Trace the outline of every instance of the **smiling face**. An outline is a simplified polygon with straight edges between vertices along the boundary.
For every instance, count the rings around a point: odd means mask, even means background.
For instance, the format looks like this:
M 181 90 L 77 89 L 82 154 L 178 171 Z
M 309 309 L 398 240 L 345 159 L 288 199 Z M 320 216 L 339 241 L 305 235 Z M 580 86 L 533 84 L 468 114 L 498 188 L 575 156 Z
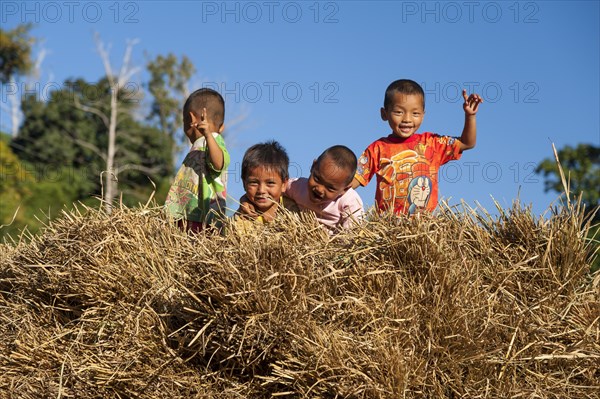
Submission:
M 287 179 L 283 180 L 278 172 L 271 168 L 263 166 L 258 166 L 250 170 L 244 182 L 244 188 L 248 199 L 255 207 L 259 212 L 265 212 L 273 206 L 276 206 L 279 202 L 282 194 L 285 190 Z
M 337 165 L 331 158 L 326 156 L 320 162 L 314 161 L 308 181 L 308 189 L 310 201 L 316 204 L 323 204 L 333 201 L 346 192 L 350 187 L 351 175 L 350 171 Z
M 423 120 L 424 114 L 424 106 L 423 97 L 418 94 L 407 94 L 396 92 L 393 97 L 393 100 L 387 108 L 381 108 L 381 118 L 389 123 L 393 134 L 400 138 L 407 138 L 414 134 L 419 128 Z

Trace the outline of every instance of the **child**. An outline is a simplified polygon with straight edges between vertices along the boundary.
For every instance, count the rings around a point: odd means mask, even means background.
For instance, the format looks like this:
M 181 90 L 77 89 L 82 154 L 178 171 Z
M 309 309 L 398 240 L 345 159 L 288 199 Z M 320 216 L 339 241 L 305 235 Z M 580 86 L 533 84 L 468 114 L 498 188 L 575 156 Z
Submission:
M 351 226 L 362 219 L 364 213 L 363 204 L 361 198 L 351 187 L 352 180 L 356 170 L 357 161 L 354 153 L 348 147 L 337 145 L 327 149 L 313 162 L 309 178 L 302 178 L 290 179 L 286 187 L 285 195 L 293 199 L 298 205 L 301 210 L 309 210 L 314 212 L 318 221 L 332 233 Z
M 289 159 L 285 150 L 277 141 L 268 142 L 254 145 L 247 150 L 242 161 L 241 171 L 243 184 L 246 194 L 241 200 L 241 205 L 236 214 L 265 223 L 270 222 L 274 219 L 279 208 L 284 208 L 294 212 L 298 210 L 296 204 L 290 199 L 281 195 L 285 192 L 289 177 L 288 173 Z
M 224 130 L 224 117 L 225 107 L 223 97 L 216 91 L 206 88 L 202 88 L 192 93 L 188 98 L 183 108 L 183 129 L 192 144 L 192 148 L 185 158 L 168 193 L 165 205 L 167 214 L 177 221 L 179 226 L 190 231 L 197 232 L 207 225 L 218 225 L 225 213 L 226 199 L 226 171 L 230 161 L 230 157 L 221 134 Z
M 351 187 L 366 186 L 374 175 L 377 175 L 376 205 L 380 212 L 393 211 L 396 215 L 405 214 L 412 214 L 423 211 L 434 211 L 438 202 L 438 172 L 440 166 L 450 161 L 459 159 L 463 151 L 473 148 L 476 143 L 476 115 L 479 104 L 484 101 L 478 94 L 472 94 L 468 97 L 463 89 L 465 124 L 460 139 L 429 133 L 416 133 L 422 123 L 425 112 L 425 99 L 423 90 L 420 85 L 411 80 L 397 80 L 390 84 L 385 92 L 384 107 L 380 110 L 382 120 L 387 121 L 393 132 L 389 136 L 380 138 L 367 147 L 359 159 L 356 174 Z

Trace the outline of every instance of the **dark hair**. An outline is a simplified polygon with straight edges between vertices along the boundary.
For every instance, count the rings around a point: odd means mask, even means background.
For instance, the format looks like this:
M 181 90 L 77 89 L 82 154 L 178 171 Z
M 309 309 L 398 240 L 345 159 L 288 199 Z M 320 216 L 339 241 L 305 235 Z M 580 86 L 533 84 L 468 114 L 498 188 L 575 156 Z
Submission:
M 400 93 L 408 95 L 420 95 L 423 100 L 423 110 L 425 107 L 425 96 L 424 92 L 422 88 L 419 84 L 412 80 L 406 79 L 401 79 L 393 82 L 388 86 L 385 93 L 384 104 L 384 109 L 388 110 L 388 108 L 392 103 L 395 93 Z
M 327 149 L 318 157 L 316 161 L 316 165 L 319 165 L 322 160 L 328 157 L 334 162 L 334 164 L 340 168 L 345 169 L 351 172 L 348 181 L 345 183 L 349 184 L 353 180 L 357 167 L 357 160 L 356 156 L 353 151 L 349 148 L 343 145 L 335 145 Z
M 191 111 L 197 114 L 201 113 L 203 108 L 207 109 L 208 116 L 213 123 L 218 127 L 222 126 L 224 122 L 225 108 L 225 103 L 223 97 L 215 90 L 208 88 L 202 88 L 193 92 L 187 99 L 183 108 L 183 116 L 185 120 L 189 113 Z
M 289 158 L 285 149 L 276 141 L 268 141 L 268 142 L 252 145 L 245 153 L 242 161 L 241 172 L 241 176 L 243 181 L 247 180 L 248 175 L 252 169 L 261 166 L 272 170 L 279 174 L 279 175 L 283 181 L 288 179 Z

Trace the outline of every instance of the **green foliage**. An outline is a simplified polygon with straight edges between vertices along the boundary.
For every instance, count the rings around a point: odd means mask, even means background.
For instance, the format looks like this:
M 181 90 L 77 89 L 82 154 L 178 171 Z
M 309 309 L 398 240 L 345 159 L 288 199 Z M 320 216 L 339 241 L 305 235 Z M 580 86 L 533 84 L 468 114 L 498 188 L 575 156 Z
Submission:
M 159 55 L 155 59 L 148 62 L 147 67 L 151 77 L 147 85 L 147 87 L 153 98 L 151 109 L 148 119 L 156 121 L 163 133 L 171 139 L 174 153 L 178 150 L 177 146 L 182 143 L 183 135 L 177 134 L 181 126 L 181 108 L 187 94 L 187 83 L 191 77 L 195 72 L 195 68 L 191 62 L 186 56 L 182 56 L 179 62 L 176 56 L 170 53 L 166 56 Z
M 22 205 L 24 200 L 31 196 L 31 188 L 34 178 L 23 165 L 17 157 L 11 150 L 4 139 L 0 141 L 0 225 L 9 225 L 11 222 L 22 227 L 25 223 L 26 219 L 22 211 L 16 212 Z
M 16 156 L 8 145 L 9 136 L 3 134 L 0 143 L 0 225 L 4 226 L 0 229 L 0 236 L 16 235 L 26 226 L 31 233 L 37 231 L 41 223 L 57 215 L 64 205 L 72 203 L 79 195 L 77 188 L 82 186 L 84 178 L 75 169 L 57 165 L 39 163 L 35 164 L 23 161 Z
M 81 196 L 79 190 L 85 183 L 87 177 L 81 174 L 81 170 L 63 166 L 39 163 L 35 164 L 22 161 L 13 153 L 7 143 L 2 139 L 0 147 L 0 223 L 3 227 L 0 231 L 0 236 L 16 235 L 26 226 L 31 233 L 36 232 L 42 223 L 58 215 L 61 210 Z
M 17 137 L 13 139 L 11 146 L 20 159 L 30 164 L 35 171 L 39 180 L 45 180 L 46 176 L 59 169 L 72 169 L 72 175 L 86 176 L 77 180 L 76 195 L 74 199 L 78 199 L 98 191 L 100 185 L 97 176 L 102 169 L 102 160 L 96 152 L 99 144 L 98 135 L 102 128 L 102 121 L 96 116 L 77 108 L 74 103 L 76 95 L 81 100 L 86 94 L 92 92 L 93 87 L 81 79 L 72 81 L 65 81 L 63 89 L 51 92 L 50 97 L 46 103 L 32 95 L 23 99 L 22 108 L 24 116 L 24 122 Z
M 108 141 L 108 130 L 105 119 L 110 113 L 110 86 L 106 78 L 94 84 L 78 79 L 65 81 L 61 90 L 52 91 L 47 100 L 30 96 L 23 99 L 24 122 L 18 134 L 4 150 L 13 155 L 6 160 L 27 172 L 28 179 L 20 190 L 4 188 L 3 197 L 10 199 L 9 205 L 2 208 L 12 214 L 20 202 L 22 219 L 9 229 L 11 233 L 27 224 L 30 230 L 36 230 L 40 223 L 35 218 L 51 219 L 64 207 L 78 201 L 88 202 L 92 198 L 101 196 L 100 174 L 105 168 L 105 160 Z M 159 187 L 171 177 L 173 164 L 169 138 L 156 128 L 145 125 L 133 118 L 139 102 L 126 91 L 119 97 L 119 112 L 117 130 L 117 150 L 115 156 L 115 167 L 121 172 L 118 177 L 118 187 L 123 203 L 130 206 L 147 201 L 154 189 L 153 183 Z M 5 187 L 18 187 L 12 182 L 6 182 Z M 0 234 L 4 235 L 9 230 L 3 229 Z M 92 203 L 100 205 L 95 198 Z
M 600 187 L 600 147 L 590 144 L 578 144 L 577 147 L 566 146 L 557 152 L 565 176 L 570 183 L 570 192 L 577 196 L 581 193 L 583 202 L 590 208 L 598 206 L 600 199 L 600 192 L 598 188 Z M 554 191 L 560 193 L 564 191 L 557 165 L 555 160 L 551 158 L 546 158 L 537 166 L 536 173 L 543 175 L 545 182 L 545 192 Z
M 589 215 L 593 215 L 592 220 L 593 227 L 589 231 L 587 239 L 590 243 L 590 251 L 600 255 L 600 235 L 598 227 L 600 223 L 600 209 L 598 209 L 600 202 L 600 147 L 590 144 L 579 144 L 574 148 L 568 145 L 557 151 L 558 157 L 565 176 L 569 184 L 569 189 L 575 202 L 581 194 L 581 201 L 586 205 L 586 209 Z M 557 162 L 552 158 L 546 158 L 537 166 L 536 173 L 543 175 L 545 182 L 545 192 L 554 191 L 561 194 L 565 189 L 561 180 Z M 591 271 L 600 270 L 600 256 L 596 256 L 592 263 Z
M 2 134 L 0 138 L 0 224 L 7 225 L 0 229 L 0 236 L 14 235 L 26 226 L 31 231 L 36 231 L 42 223 L 55 217 L 62 209 L 71 207 L 76 201 L 98 206 L 102 192 L 101 173 L 106 169 L 111 91 L 109 80 L 103 77 L 96 83 L 87 82 L 82 79 L 68 79 L 61 85 L 61 89 L 50 92 L 49 99 L 30 94 L 22 99 L 23 124 L 15 138 Z M 153 193 L 157 201 L 163 202 L 169 187 L 177 145 L 181 140 L 177 134 L 181 126 L 180 108 L 187 94 L 186 84 L 195 70 L 189 58 L 170 55 L 156 57 L 147 64 L 151 76 L 147 86 L 153 98 L 151 111 L 147 118 L 149 125 L 136 119 L 141 98 L 138 88 L 127 85 L 119 90 L 115 157 L 114 167 L 118 175 L 117 198 L 126 205 L 131 206 L 146 202 Z M 16 76 L 27 74 L 32 68 L 31 48 L 34 41 L 29 35 L 31 25 L 21 25 L 10 32 L 0 29 L 0 80 L 5 84 Z
M 591 227 L 589 231 L 587 236 L 587 240 L 589 240 L 590 244 L 590 248 L 592 253 L 591 270 L 593 272 L 600 270 L 600 223 L 596 223 L 595 225 Z
M 24 24 L 16 27 L 15 29 L 7 31 L 0 28 L 0 83 L 7 83 L 17 75 L 22 75 L 27 73 L 32 67 L 31 52 L 31 48 L 35 40 L 28 35 L 31 28 L 31 24 Z
M 117 141 L 118 149 L 116 166 L 124 170 L 118 177 L 121 190 L 125 193 L 124 203 L 130 206 L 137 205 L 138 202 L 146 202 L 154 189 L 153 183 L 157 185 L 164 181 L 169 181 L 173 171 L 173 163 L 170 151 L 170 139 L 157 128 L 144 126 L 130 118 L 125 118 L 120 124 L 120 129 L 129 133 L 125 135 L 117 135 Z

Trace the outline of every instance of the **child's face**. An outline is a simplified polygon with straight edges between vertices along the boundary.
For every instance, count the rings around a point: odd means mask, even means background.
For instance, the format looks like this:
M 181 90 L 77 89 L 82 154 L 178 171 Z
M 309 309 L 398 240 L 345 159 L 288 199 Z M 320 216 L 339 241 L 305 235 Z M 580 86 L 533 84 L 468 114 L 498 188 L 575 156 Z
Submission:
M 425 114 L 423 100 L 422 96 L 415 94 L 405 94 L 396 92 L 392 102 L 387 109 L 381 107 L 381 118 L 389 123 L 394 135 L 401 138 L 407 138 L 414 134 L 419 128 L 423 120 Z
M 325 203 L 333 201 L 346 192 L 350 188 L 350 184 L 347 183 L 350 178 L 350 173 L 347 169 L 341 168 L 329 157 L 325 157 L 318 163 L 314 161 L 311 169 L 311 173 L 308 182 L 309 199 L 314 203 L 319 204 Z
M 258 166 L 250 170 L 244 182 L 244 188 L 248 199 L 255 207 L 259 212 L 265 212 L 275 205 L 279 203 L 281 195 L 285 190 L 287 179 L 283 180 L 278 172 L 273 169 L 262 166 Z

